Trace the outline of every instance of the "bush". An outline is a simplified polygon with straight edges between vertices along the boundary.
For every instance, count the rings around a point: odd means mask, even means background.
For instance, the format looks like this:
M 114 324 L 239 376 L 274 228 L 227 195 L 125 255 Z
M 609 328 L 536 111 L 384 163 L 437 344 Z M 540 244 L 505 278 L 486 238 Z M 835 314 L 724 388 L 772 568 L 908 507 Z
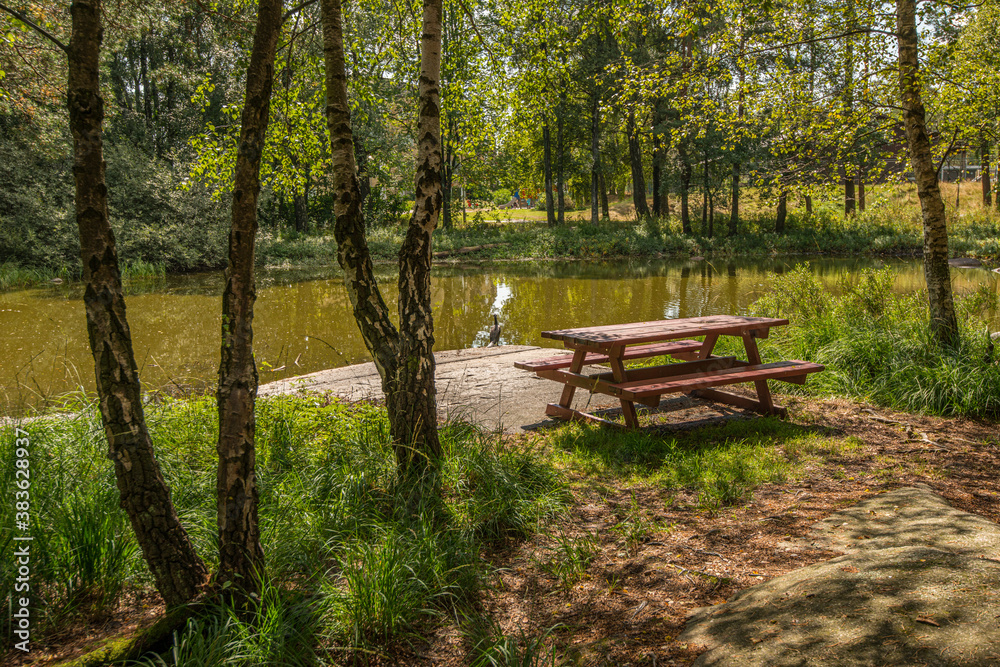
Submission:
M 509 203 L 512 196 L 511 190 L 504 188 L 493 191 L 492 200 L 495 206 L 501 206 Z

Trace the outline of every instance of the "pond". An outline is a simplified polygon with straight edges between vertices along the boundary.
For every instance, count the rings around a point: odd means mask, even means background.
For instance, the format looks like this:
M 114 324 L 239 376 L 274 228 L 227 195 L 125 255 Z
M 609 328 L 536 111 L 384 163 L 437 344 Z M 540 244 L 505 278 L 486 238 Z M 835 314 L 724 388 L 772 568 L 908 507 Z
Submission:
M 538 336 L 542 330 L 714 314 L 738 314 L 768 289 L 775 275 L 804 260 L 786 258 L 769 260 L 656 260 L 524 262 L 435 267 L 432 280 L 436 350 L 485 346 L 494 312 L 500 317 L 503 344 L 554 345 Z M 87 341 L 82 285 L 66 284 L 0 294 L 0 414 L 18 414 L 27 406 L 43 405 L 72 390 L 94 390 L 94 369 Z M 269 270 L 259 273 L 255 325 L 255 350 L 262 383 L 368 360 L 368 355 L 352 317 L 348 297 L 335 268 L 324 271 Z M 167 277 L 130 285 L 126 306 L 142 380 L 146 389 L 201 390 L 214 385 L 219 359 L 222 272 Z M 897 289 L 908 292 L 924 287 L 920 259 L 808 258 L 811 268 L 833 291 L 842 278 L 855 276 L 865 269 L 888 265 L 897 272 Z M 996 275 L 983 270 L 952 270 L 956 290 L 971 290 L 984 283 L 997 290 Z M 396 294 L 395 266 L 376 267 L 386 297 L 394 311 Z

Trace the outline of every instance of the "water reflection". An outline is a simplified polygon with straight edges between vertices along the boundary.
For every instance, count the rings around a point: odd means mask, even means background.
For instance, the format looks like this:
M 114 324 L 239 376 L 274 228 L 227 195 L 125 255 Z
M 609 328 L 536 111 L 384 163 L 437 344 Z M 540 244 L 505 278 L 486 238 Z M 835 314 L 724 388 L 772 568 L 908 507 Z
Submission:
M 738 314 L 768 289 L 774 275 L 790 269 L 797 260 L 644 261 L 512 263 L 434 268 L 432 286 L 437 350 L 487 345 L 493 312 L 499 315 L 505 344 L 554 345 L 538 336 L 542 330 L 726 313 Z M 8 413 L 76 388 L 94 389 L 93 365 L 88 348 L 81 286 L 59 285 L 0 295 L 0 410 Z M 331 271 L 265 271 L 260 275 L 255 325 L 256 351 L 262 383 L 369 359 L 354 322 L 345 289 Z M 222 275 L 214 273 L 171 277 L 129 286 L 128 312 L 143 383 L 150 388 L 206 388 L 214 384 L 219 356 Z M 907 292 L 924 287 L 920 260 L 810 259 L 811 268 L 831 290 L 864 269 L 889 264 L 897 273 L 897 289 Z M 984 283 L 996 291 L 996 275 L 982 270 L 952 270 L 956 289 L 966 291 Z M 387 301 L 395 310 L 397 291 L 393 266 L 377 269 Z

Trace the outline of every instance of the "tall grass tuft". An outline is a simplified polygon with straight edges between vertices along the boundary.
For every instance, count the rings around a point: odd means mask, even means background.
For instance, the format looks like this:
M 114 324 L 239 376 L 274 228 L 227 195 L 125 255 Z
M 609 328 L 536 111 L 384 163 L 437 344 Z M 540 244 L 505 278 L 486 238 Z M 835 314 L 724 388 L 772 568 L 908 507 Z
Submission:
M 55 271 L 43 268 L 27 268 L 10 261 L 0 262 L 0 291 L 21 289 L 45 283 L 57 278 L 65 280 L 71 277 L 69 270 Z
M 825 395 L 847 395 L 905 411 L 990 417 L 1000 414 L 1000 355 L 993 351 L 989 335 L 991 321 L 995 321 L 998 308 L 997 293 L 985 288 L 957 297 L 961 342 L 953 349 L 939 347 L 931 333 L 925 293 L 898 295 L 892 291 L 893 275 L 888 269 L 866 272 L 855 282 L 842 285 L 840 297 L 826 293 L 804 265 L 778 278 L 772 291 L 751 307 L 753 314 L 786 317 L 792 325 L 774 330 L 771 337 L 761 345 L 764 357 L 815 361 L 826 365 L 827 371 L 811 376 L 804 390 Z

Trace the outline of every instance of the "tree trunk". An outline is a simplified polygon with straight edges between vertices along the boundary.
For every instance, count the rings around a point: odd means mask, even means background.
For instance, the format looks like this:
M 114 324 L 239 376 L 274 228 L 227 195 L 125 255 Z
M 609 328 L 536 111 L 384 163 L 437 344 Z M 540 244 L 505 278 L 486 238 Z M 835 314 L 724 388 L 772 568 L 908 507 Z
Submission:
M 904 116 L 904 123 L 912 168 L 915 176 L 922 212 L 924 232 L 924 246 L 923 251 L 925 278 L 927 284 L 931 323 L 936 338 L 942 345 L 951 346 L 958 342 L 957 320 L 953 300 L 948 261 L 948 243 L 945 210 L 940 190 L 926 127 L 925 112 L 921 97 L 918 52 L 918 39 L 915 14 L 915 0 L 896 0 L 896 9 L 900 91 Z
M 628 140 L 633 190 L 633 199 L 636 215 L 640 217 L 649 217 L 649 211 L 646 199 L 646 192 L 642 160 L 640 138 L 636 130 L 634 109 L 630 109 L 627 124 Z
M 990 146 L 988 142 L 984 141 L 981 147 L 981 175 L 982 185 L 983 207 L 986 208 L 992 206 L 992 196 L 990 152 Z
M 207 580 L 207 569 L 196 553 L 172 505 L 169 489 L 163 479 L 144 417 L 141 389 L 128 325 L 114 234 L 109 223 L 102 134 L 104 113 L 99 81 L 102 10 L 100 0 L 76 0 L 71 6 L 72 36 L 69 48 L 67 104 L 73 137 L 76 216 L 79 230 L 85 290 L 84 295 L 89 340 L 94 359 L 101 416 L 109 447 L 108 457 L 113 461 L 120 502 L 130 521 L 157 588 L 168 606 L 176 606 L 192 600 Z
M 442 453 L 437 430 L 437 421 L 433 327 L 430 276 L 432 257 L 431 235 L 437 224 L 442 204 L 440 134 L 440 105 L 439 88 L 443 0 L 424 0 L 421 36 L 421 57 L 418 94 L 417 148 L 415 209 L 399 254 L 399 349 L 394 390 L 386 398 L 392 436 L 401 479 L 414 483 L 411 504 L 420 501 L 420 485 L 427 474 L 437 470 Z
M 546 213 L 548 226 L 554 226 L 556 223 L 555 210 L 553 195 L 553 186 L 550 133 L 547 120 L 542 123 L 543 145 L 543 162 L 545 185 Z
M 294 193 L 292 201 L 294 225 L 295 231 L 301 233 L 307 231 L 308 225 L 308 209 L 305 188 L 303 191 Z M 297 172 L 300 166 L 299 160 L 293 157 L 291 161 L 292 166 Z
M 728 235 L 732 236 L 736 234 L 738 227 L 739 214 L 740 186 L 739 186 L 741 166 L 739 162 L 733 162 L 732 169 L 731 202 Z
M 355 150 L 347 91 L 346 67 L 343 44 L 341 0 L 322 0 L 321 5 L 327 99 L 326 115 L 331 144 L 331 165 L 335 220 L 334 233 L 338 248 L 338 262 L 343 272 L 345 284 L 353 309 L 353 315 L 382 380 L 382 391 L 387 395 L 391 392 L 397 364 L 398 334 L 377 284 L 365 233 L 361 192 L 355 160 Z
M 217 579 L 220 584 L 228 582 L 245 598 L 259 594 L 264 562 L 258 519 L 258 492 L 255 475 L 255 403 L 258 385 L 258 376 L 253 353 L 253 310 L 256 294 L 254 264 L 260 165 L 268 123 L 277 42 L 281 29 L 282 0 L 261 0 L 258 5 L 257 23 L 247 73 L 245 102 L 242 115 L 239 148 L 235 170 L 228 265 L 223 299 L 222 340 L 217 400 L 219 419 L 217 489 L 220 562 Z
M 441 185 L 442 203 L 441 207 L 442 223 L 443 229 L 452 229 L 451 193 L 451 160 L 452 154 L 450 143 L 446 140 L 442 142 L 444 158 L 442 162 L 441 175 Z
M 735 236 L 738 230 L 739 216 L 741 162 L 735 161 L 732 167 L 731 206 L 728 230 L 728 236 Z M 745 114 L 744 94 L 745 88 L 746 73 L 742 64 L 742 60 L 747 38 L 744 28 L 744 17 L 741 5 L 739 17 L 740 43 L 738 65 L 739 86 L 737 115 L 738 121 L 741 125 Z
M 775 228 L 775 232 L 778 234 L 783 234 L 785 229 L 785 225 L 787 214 L 787 190 L 783 189 L 780 194 L 777 209 Z
M 600 165 L 599 138 L 599 121 L 598 117 L 599 105 L 599 98 L 595 91 L 592 98 L 591 113 L 591 147 L 592 159 L 591 182 L 591 222 L 596 225 L 599 220 L 599 187 Z
M 806 194 L 805 199 L 806 214 L 811 216 L 813 212 L 813 205 L 811 196 L 807 195 Z
M 864 212 L 866 208 L 866 192 L 865 183 L 862 176 L 859 173 L 858 182 L 858 190 L 857 194 L 858 198 L 858 212 Z
M 557 111 L 556 172 L 557 208 L 557 221 L 560 226 L 564 224 L 565 220 L 565 199 L 564 162 L 563 123 L 562 104 Z
M 855 210 L 855 195 L 854 180 L 852 176 L 847 174 L 846 170 L 843 166 L 840 168 L 844 184 L 844 206 L 845 216 L 850 216 L 854 214 Z
M 708 237 L 711 238 L 714 236 L 714 201 L 710 191 L 708 193 Z
M 423 475 L 437 467 L 441 453 L 438 437 L 434 378 L 433 337 L 430 296 L 431 235 L 440 216 L 442 200 L 439 90 L 441 27 L 441 0 L 426 0 L 424 5 L 419 92 L 418 141 L 415 208 L 399 256 L 399 310 L 401 331 L 395 329 L 376 281 L 364 231 L 354 156 L 343 44 L 341 0 L 322 0 L 321 4 L 327 87 L 327 121 L 331 140 L 338 256 L 358 326 L 382 379 L 400 481 L 411 482 L 410 508 L 420 501 Z
M 601 212 L 603 219 L 610 220 L 609 204 L 608 197 L 608 191 L 603 170 L 599 171 L 599 192 L 600 196 Z
M 707 151 L 707 145 L 704 153 L 703 170 L 703 185 L 702 220 L 702 232 L 703 234 L 707 232 L 708 219 L 709 180 L 708 149 Z
M 663 215 L 661 191 L 660 185 L 661 177 L 661 140 L 654 128 L 653 139 L 652 191 L 652 215 L 659 217 Z
M 663 179 L 662 192 L 662 202 L 661 204 L 664 218 L 669 218 L 670 214 L 670 203 L 669 199 L 670 189 L 670 185 L 669 172 L 665 172 Z
M 688 159 L 687 153 L 682 144 L 679 149 L 679 153 L 682 164 L 681 169 L 681 215 L 682 233 L 687 234 L 692 234 L 689 206 L 689 196 L 692 174 L 692 168 Z

